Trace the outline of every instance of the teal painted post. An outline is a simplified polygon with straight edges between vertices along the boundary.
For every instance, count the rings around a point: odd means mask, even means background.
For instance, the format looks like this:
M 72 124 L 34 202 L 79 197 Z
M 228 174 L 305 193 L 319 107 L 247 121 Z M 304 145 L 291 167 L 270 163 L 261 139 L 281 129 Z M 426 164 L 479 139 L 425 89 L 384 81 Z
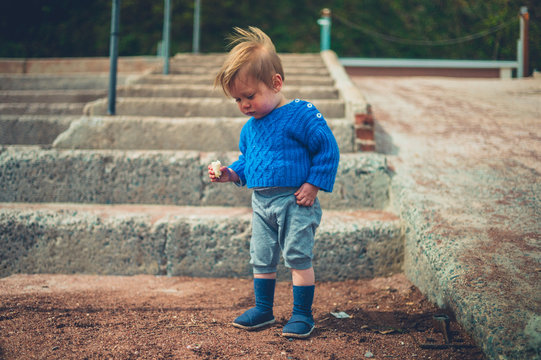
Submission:
M 330 45 L 331 23 L 331 12 L 329 8 L 324 8 L 321 12 L 321 18 L 317 21 L 321 28 L 320 31 L 320 51 L 330 50 Z
M 162 51 L 164 64 L 163 65 L 163 74 L 169 74 L 169 64 L 170 42 L 170 0 L 164 0 L 164 17 L 163 34 Z
M 109 79 L 108 102 L 108 115 L 115 115 L 116 109 L 116 90 L 117 74 L 118 52 L 119 23 L 120 7 L 120 0 L 112 0 L 112 15 L 111 22 L 110 45 L 110 74 Z
M 520 8 L 520 33 L 521 45 L 522 63 L 518 65 L 522 67 L 522 77 L 529 77 L 529 16 L 528 9 L 525 5 Z
M 195 0 L 194 7 L 194 14 L 193 35 L 193 53 L 199 53 L 200 43 L 200 16 L 201 0 Z

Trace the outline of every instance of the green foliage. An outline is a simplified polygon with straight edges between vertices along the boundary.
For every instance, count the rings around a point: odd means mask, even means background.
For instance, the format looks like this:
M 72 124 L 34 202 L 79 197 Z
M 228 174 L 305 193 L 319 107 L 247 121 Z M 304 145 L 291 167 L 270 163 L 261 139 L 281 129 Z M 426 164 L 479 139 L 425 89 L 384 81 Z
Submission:
M 235 27 L 258 26 L 270 35 L 280 52 L 318 52 L 320 29 L 316 22 L 322 8 L 327 7 L 333 11 L 331 46 L 340 57 L 356 57 L 514 60 L 516 56 L 516 41 L 519 35 L 518 12 L 521 6 L 527 6 L 530 14 L 530 58 L 531 68 L 541 69 L 541 27 L 538 22 L 541 15 L 541 2 L 534 0 L 419 0 L 299 0 L 295 1 L 279 0 L 264 2 L 252 0 L 227 0 L 219 1 L 201 0 L 201 41 L 200 48 L 202 52 L 224 52 L 226 44 L 225 36 Z M 28 0 L 24 1 L 3 1 L 0 5 L 0 57 L 72 57 L 108 55 L 111 17 L 111 0 L 76 1 L 64 0 Z M 121 0 L 119 54 L 123 56 L 142 55 L 156 55 L 158 42 L 162 39 L 164 1 Z M 192 51 L 194 0 L 172 0 L 171 54 Z M 506 27 L 480 38 L 449 45 L 436 45 L 438 41 L 461 38 L 482 32 L 505 23 Z

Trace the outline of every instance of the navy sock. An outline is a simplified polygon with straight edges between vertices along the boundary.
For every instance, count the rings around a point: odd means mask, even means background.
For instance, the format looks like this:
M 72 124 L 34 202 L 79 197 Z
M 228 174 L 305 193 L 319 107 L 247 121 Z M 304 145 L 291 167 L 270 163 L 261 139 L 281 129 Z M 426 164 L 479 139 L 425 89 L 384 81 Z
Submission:
M 274 296 L 276 280 L 274 279 L 266 279 L 254 278 L 254 290 L 256 307 L 263 311 L 272 311 L 273 307 Z
M 293 286 L 293 294 L 294 300 L 293 315 L 303 315 L 308 317 L 312 317 L 312 307 L 315 289 L 315 285 L 310 286 Z

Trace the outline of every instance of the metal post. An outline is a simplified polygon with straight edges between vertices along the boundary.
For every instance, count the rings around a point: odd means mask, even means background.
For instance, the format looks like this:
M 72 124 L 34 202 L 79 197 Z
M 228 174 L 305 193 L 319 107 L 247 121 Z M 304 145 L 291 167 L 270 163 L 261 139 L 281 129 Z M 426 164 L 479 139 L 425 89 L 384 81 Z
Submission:
M 529 76 L 529 15 L 528 10 L 526 6 L 522 6 L 520 9 L 520 36 L 521 58 L 522 56 L 521 63 L 518 65 L 522 67 L 522 72 L 521 77 L 525 77 Z
M 517 41 L 517 78 L 519 78 L 523 77 L 523 72 L 524 74 L 523 67 L 523 54 L 522 49 L 523 51 L 522 44 L 522 40 L 519 38 Z
M 321 18 L 316 22 L 321 26 L 320 35 L 320 51 L 330 50 L 330 44 L 331 22 L 331 10 L 327 8 L 323 8 L 321 12 Z
M 164 0 L 164 15 L 163 36 L 162 51 L 164 63 L 163 66 L 163 74 L 169 74 L 169 63 L 170 41 L 170 0 Z
M 195 0 L 194 9 L 194 14 L 193 35 L 193 53 L 199 53 L 200 43 L 200 16 L 201 0 Z
M 110 45 L 110 75 L 109 82 L 108 105 L 108 115 L 115 115 L 116 101 L 116 91 L 117 73 L 118 51 L 119 24 L 120 6 L 120 0 L 112 0 L 112 15 L 111 22 Z

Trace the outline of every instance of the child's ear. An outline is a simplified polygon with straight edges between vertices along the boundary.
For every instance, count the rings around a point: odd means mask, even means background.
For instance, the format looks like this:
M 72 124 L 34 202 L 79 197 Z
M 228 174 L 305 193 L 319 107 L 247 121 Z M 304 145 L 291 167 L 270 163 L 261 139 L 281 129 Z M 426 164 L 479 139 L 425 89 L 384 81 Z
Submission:
M 272 76 L 273 89 L 276 93 L 277 92 L 281 91 L 283 84 L 283 80 L 281 75 L 280 74 L 276 74 Z

